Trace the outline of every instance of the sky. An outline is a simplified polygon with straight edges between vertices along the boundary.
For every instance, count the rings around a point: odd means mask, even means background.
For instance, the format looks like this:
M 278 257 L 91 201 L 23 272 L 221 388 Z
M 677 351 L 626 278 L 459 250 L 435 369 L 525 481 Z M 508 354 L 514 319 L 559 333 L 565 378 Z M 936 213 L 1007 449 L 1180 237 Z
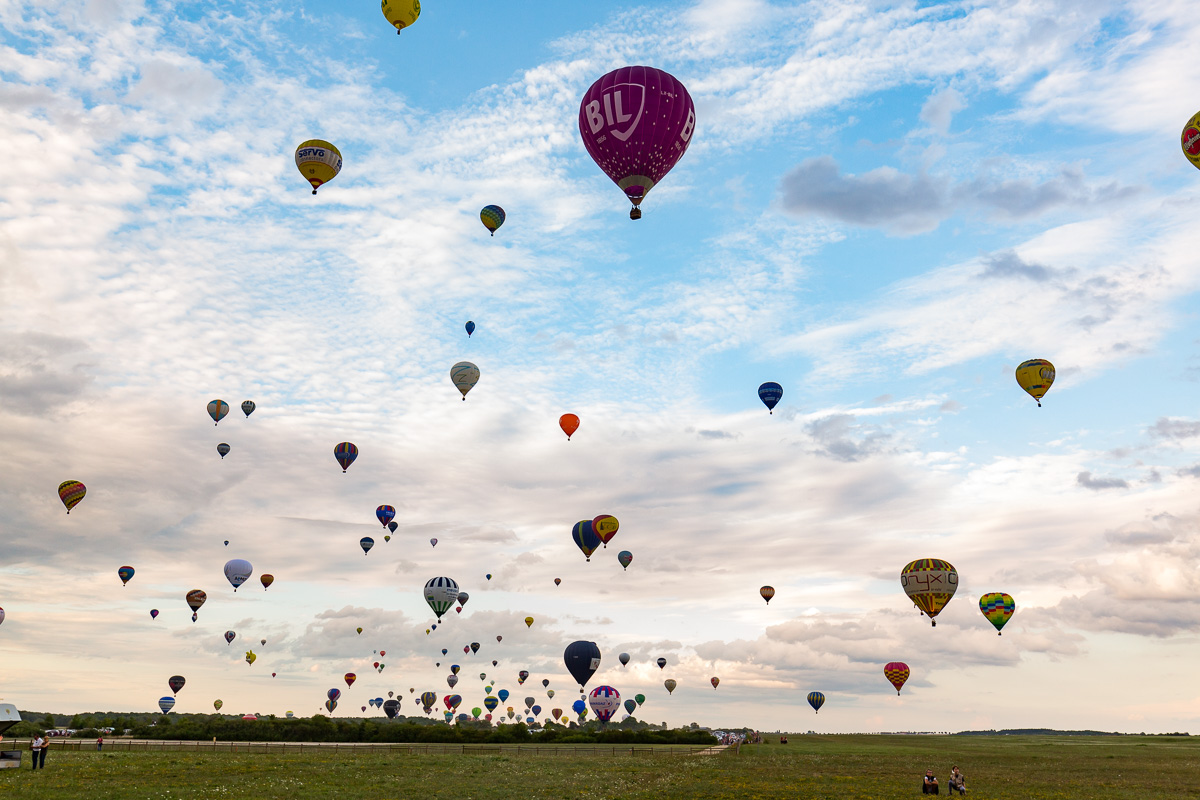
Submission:
M 1200 77 L 1187 70 L 1200 21 L 1183 0 L 946 2 L 707 0 L 637 3 L 522 2 L 503 10 L 432 0 L 398 37 L 372 2 L 0 2 L 0 125 L 8 150 L 0 193 L 0 508 L 1 700 L 56 713 L 155 710 L 171 675 L 186 676 L 175 711 L 313 715 L 336 685 L 344 717 L 386 692 L 447 695 L 448 665 L 459 664 L 464 709 L 481 704 L 485 683 L 567 710 L 577 695 L 561 653 L 574 640 L 596 641 L 603 661 L 590 683 L 648 695 L 637 716 L 652 722 L 831 732 L 1031 727 L 1200 733 L 1200 695 L 1192 678 L 1200 650 L 1200 412 L 1197 408 L 1200 177 L 1180 152 L 1179 133 L 1200 104 Z M 580 98 L 600 75 L 634 63 L 676 75 L 696 103 L 692 145 L 630 221 L 628 202 L 585 152 L 577 125 Z M 932 628 L 899 586 L 903 565 L 928 556 L 953 563 L 959 590 Z M 313 137 L 337 144 L 344 169 L 314 197 L 292 160 L 297 144 Z M 612 543 L 586 560 L 570 539 L 571 525 L 602 513 L 621 521 Z M 434 576 L 453 577 L 471 599 L 437 627 L 421 589 Z M 1048 358 L 1058 376 L 1041 409 L 1013 380 L 1017 363 Z M 999 638 L 976 604 L 990 590 L 1011 593 L 1018 609 Z M 463 402 L 448 375 L 459 360 L 477 363 L 482 377 Z M 255 576 L 235 594 L 222 569 L 232 557 L 252 561 Z M 87 497 L 67 516 L 56 488 L 70 478 L 87 484 Z M 899 697 L 882 675 L 887 661 L 906 661 L 913 674 Z M 506 224 L 489 238 L 477 215 L 487 203 L 505 208 Z M 340 441 L 356 442 L 361 455 L 344 475 L 331 452 Z M 394 504 L 399 528 L 387 543 L 374 511 Z M 785 388 L 773 415 L 755 393 L 766 380 Z M 194 624 L 183 595 L 198 587 L 209 595 Z M 205 404 L 218 397 L 234 408 L 215 429 Z M 567 412 L 583 422 L 569 442 L 556 423 Z M 805 703 L 810 690 L 828 697 L 818 716 Z

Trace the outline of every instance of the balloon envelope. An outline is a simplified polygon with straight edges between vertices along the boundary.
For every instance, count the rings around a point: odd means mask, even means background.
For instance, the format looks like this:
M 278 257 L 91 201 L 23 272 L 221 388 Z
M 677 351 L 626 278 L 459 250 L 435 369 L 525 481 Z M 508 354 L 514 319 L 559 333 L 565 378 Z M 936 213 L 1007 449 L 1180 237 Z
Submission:
M 770 600 L 775 596 L 775 589 L 771 586 L 764 586 L 760 588 L 760 594 L 765 601 L 769 604 Z
M 186 682 L 186 679 L 182 676 L 176 675 L 168 678 L 168 684 L 173 693 L 176 694 L 182 689 Z
M 232 559 L 224 565 L 224 574 L 235 590 L 251 577 L 253 570 L 251 563 L 243 559 Z
M 623 550 L 618 555 L 618 562 L 622 565 L 623 569 L 627 570 L 627 567 L 632 563 L 633 555 L 629 550 Z
M 813 707 L 814 711 L 818 711 L 825 701 L 825 696 L 820 692 L 810 692 L 807 696 L 808 703 Z
M 342 167 L 342 156 L 336 147 L 329 142 L 317 139 L 303 141 L 297 148 L 295 154 L 295 162 L 298 169 L 313 188 L 311 193 L 316 194 L 319 187 L 336 176 Z
M 933 625 L 936 625 L 936 617 L 953 596 L 958 587 L 958 575 L 953 565 L 940 559 L 926 558 L 916 560 L 906 565 L 901 574 L 901 583 L 906 593 L 922 612 L 929 616 Z
M 646 195 L 670 170 L 688 149 L 694 130 L 696 119 L 694 105 L 685 87 L 669 73 L 648 66 L 625 66 L 602 76 L 590 87 L 581 100 L 578 123 L 585 148 L 596 163 L 625 194 L 636 210 Z
M 568 645 L 564 653 L 564 659 L 567 669 L 581 687 L 585 687 L 587 683 L 600 665 L 601 655 L 600 650 L 595 642 L 585 641 L 577 641 Z
M 135 575 L 135 569 L 130 566 L 123 566 L 118 569 L 118 575 L 123 585 L 126 585 L 129 580 Z
M 159 708 L 163 714 L 167 714 L 175 704 L 175 697 L 165 696 L 158 701 Z
M 245 416 L 248 417 L 253 413 L 256 408 L 255 402 L 248 400 L 241 402 L 241 408 L 243 411 Z
M 506 218 L 503 208 L 497 205 L 487 205 L 481 210 L 480 215 L 481 221 L 493 236 L 495 231 L 502 226 Z
M 195 589 L 188 592 L 185 597 L 188 605 L 195 613 L 206 602 L 206 593 L 202 590 Z
M 630 656 L 628 653 L 622 652 L 618 658 L 623 667 L 628 664 L 630 660 Z
M 1001 630 L 1011 617 L 1015 610 L 1015 602 L 1011 595 L 1001 592 L 990 592 L 981 596 L 979 602 L 980 610 L 987 620 L 993 624 L 1000 636 Z
M 441 616 L 455 603 L 460 590 L 458 585 L 453 579 L 446 577 L 431 578 L 425 585 L 424 594 L 427 603 L 440 621 Z
M 478 367 L 470 362 L 464 361 L 456 363 L 452 366 L 450 374 L 453 383 L 463 396 L 463 400 L 465 401 L 467 393 L 475 386 L 479 379 L 480 375 Z
M 217 446 L 217 451 L 222 459 L 229 453 L 231 449 L 229 444 L 221 442 Z
M 396 509 L 390 505 L 380 505 L 376 511 L 377 518 L 384 527 L 388 527 L 390 522 L 393 520 L 396 515 Z
M 677 687 L 677 682 L 673 679 L 666 679 L 664 682 L 664 687 L 668 689 L 669 694 L 673 694 L 673 690 Z
M 364 555 L 368 553 L 375 543 L 373 538 L 369 537 L 362 537 L 359 543 L 364 553 Z
M 358 450 L 357 446 L 349 442 L 342 442 L 335 446 L 335 457 L 345 473 L 349 466 L 355 461 L 358 456 Z
M 236 632 L 229 630 L 225 632 L 224 637 L 229 645 L 236 637 Z
M 601 722 L 607 722 L 615 712 L 619 710 L 621 705 L 619 692 L 611 686 L 603 685 L 591 690 L 588 701 L 590 708 Z
M 84 484 L 76 480 L 68 480 L 61 483 L 58 489 L 60 500 L 66 508 L 68 514 L 86 495 L 86 488 Z
M 356 673 L 349 672 L 344 675 L 344 680 L 349 688 L 356 680 Z
M 465 324 L 465 329 L 470 339 L 473 333 L 476 328 L 476 324 L 472 321 L 468 320 Z
M 207 405 L 207 411 L 216 424 L 228 414 L 229 410 L 229 405 L 221 399 L 211 400 Z
M 884 666 L 884 673 L 886 678 L 894 687 L 899 695 L 902 687 L 910 675 L 910 668 L 905 662 L 890 662 Z
M 560 416 L 559 423 L 560 427 L 569 440 L 574 433 L 578 430 L 581 421 L 577 415 L 568 413 Z
M 773 409 L 782 397 L 783 390 L 780 384 L 773 382 L 766 382 L 761 384 L 758 390 L 758 395 L 760 399 L 769 410 L 773 414 Z
M 1032 359 L 1021 363 L 1016 369 L 1015 374 L 1016 379 L 1021 388 L 1037 401 L 1038 407 L 1042 406 L 1040 400 L 1050 388 L 1054 381 L 1056 373 L 1052 363 L 1043 359 Z
M 381 10 L 387 21 L 395 27 L 398 35 L 405 28 L 413 24 L 418 19 L 421 9 L 420 0 L 381 0 Z
M 572 529 L 572 538 L 581 551 L 585 556 L 586 560 L 590 561 L 590 555 L 600 546 L 601 542 L 600 538 L 594 533 L 592 520 L 581 520 L 574 525 Z
M 274 581 L 274 576 L 268 573 L 264 573 L 260 578 L 260 581 L 264 588 L 264 592 Z
M 601 541 L 606 546 L 609 541 L 615 536 L 619 528 L 619 522 L 615 516 L 608 514 L 600 514 L 592 520 L 592 528 L 593 532 Z

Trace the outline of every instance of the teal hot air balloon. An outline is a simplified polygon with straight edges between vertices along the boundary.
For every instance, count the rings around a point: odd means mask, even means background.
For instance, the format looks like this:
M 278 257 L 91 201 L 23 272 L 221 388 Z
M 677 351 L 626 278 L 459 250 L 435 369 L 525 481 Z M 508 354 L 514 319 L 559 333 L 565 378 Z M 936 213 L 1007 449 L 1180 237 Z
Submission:
M 210 401 L 207 405 L 207 410 L 215 425 L 229 413 L 229 404 L 222 400 L 217 399 Z
M 481 221 L 493 237 L 495 232 L 502 226 L 506 218 L 505 212 L 499 205 L 487 205 L 481 210 L 480 215 Z
M 624 570 L 630 565 L 633 559 L 633 556 L 631 552 L 627 550 L 623 550 L 618 555 L 618 560 Z
M 624 707 L 627 713 L 631 715 L 633 714 L 637 707 L 637 702 L 633 699 L 626 699 L 624 702 Z
M 808 703 L 812 706 L 815 712 L 819 712 L 819 710 L 825 702 L 825 697 L 823 693 L 814 691 L 809 693 L 807 696 Z
M 135 574 L 135 569 L 130 566 L 123 566 L 118 569 L 118 575 L 124 586 Z

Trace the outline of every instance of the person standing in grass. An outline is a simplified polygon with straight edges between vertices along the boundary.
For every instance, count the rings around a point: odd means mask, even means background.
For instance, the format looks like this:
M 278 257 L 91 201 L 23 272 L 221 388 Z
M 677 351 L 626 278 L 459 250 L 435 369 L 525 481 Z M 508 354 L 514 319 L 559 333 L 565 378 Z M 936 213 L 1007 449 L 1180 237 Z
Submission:
M 98 752 L 102 750 L 103 742 L 103 737 L 102 735 L 98 737 L 96 744 Z
M 934 774 L 932 769 L 928 769 L 924 777 L 922 788 L 922 794 L 939 794 L 939 787 L 938 782 Z
M 31 742 L 31 769 L 38 770 L 40 756 L 44 763 L 44 749 L 46 745 L 46 741 L 42 734 L 38 734 Z

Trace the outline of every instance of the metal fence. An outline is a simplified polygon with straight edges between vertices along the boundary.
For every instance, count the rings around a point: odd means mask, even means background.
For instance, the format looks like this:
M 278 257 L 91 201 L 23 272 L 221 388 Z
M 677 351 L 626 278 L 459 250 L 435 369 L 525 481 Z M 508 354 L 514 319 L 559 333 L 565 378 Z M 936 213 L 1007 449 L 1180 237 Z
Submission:
M 446 754 L 538 756 L 621 756 L 650 757 L 668 755 L 686 755 L 710 752 L 714 749 L 707 745 L 579 745 L 393 743 L 327 742 L 258 742 L 150 740 L 116 738 L 104 740 L 103 752 L 147 751 L 152 752 L 183 751 L 194 752 L 275 754 L 311 752 L 315 750 L 354 751 L 368 753 Z M 47 739 L 50 751 L 96 751 L 96 744 L 94 739 L 60 738 L 52 737 Z M 0 749 L 29 751 L 30 739 L 6 739 L 0 745 Z

